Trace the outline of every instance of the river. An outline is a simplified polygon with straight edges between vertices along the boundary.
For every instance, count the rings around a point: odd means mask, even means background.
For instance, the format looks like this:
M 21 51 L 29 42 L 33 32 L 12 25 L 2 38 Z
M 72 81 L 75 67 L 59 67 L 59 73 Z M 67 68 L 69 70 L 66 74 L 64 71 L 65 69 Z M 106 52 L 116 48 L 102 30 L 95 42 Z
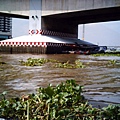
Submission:
M 8 64 L 0 65 L 0 93 L 4 92 L 2 91 L 7 91 L 7 97 L 21 96 L 25 94 L 35 93 L 37 88 L 41 87 L 45 87 L 51 84 L 54 86 L 60 83 L 70 79 L 75 79 L 77 83 L 85 87 L 83 89 L 83 94 L 88 101 L 92 104 L 94 105 L 95 102 L 101 105 L 105 106 L 105 105 L 114 103 L 115 104 L 120 104 L 120 65 L 114 65 L 108 66 L 107 64 L 109 60 L 116 60 L 120 61 L 120 57 L 111 56 L 107 57 L 96 57 L 89 55 L 68 54 L 42 54 L 38 55 L 26 54 L 0 54 L 1 57 L 0 60 L 5 62 Z M 26 60 L 29 58 L 43 58 L 50 59 L 50 58 L 58 60 L 62 62 L 70 61 L 70 63 L 72 63 L 77 59 L 78 59 L 84 63 L 86 67 L 84 68 L 75 69 L 55 68 L 50 64 L 46 64 L 42 66 L 36 66 L 32 67 L 22 66 L 19 61 L 20 60 Z

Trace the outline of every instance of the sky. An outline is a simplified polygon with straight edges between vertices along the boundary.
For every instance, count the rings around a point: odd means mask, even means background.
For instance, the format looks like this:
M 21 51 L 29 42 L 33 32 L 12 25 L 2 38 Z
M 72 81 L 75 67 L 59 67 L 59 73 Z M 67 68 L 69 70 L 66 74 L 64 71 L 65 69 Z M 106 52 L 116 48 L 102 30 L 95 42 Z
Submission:
M 85 25 L 84 29 L 85 27 L 84 32 L 84 40 L 89 41 L 87 42 L 91 42 L 98 45 L 115 46 L 120 46 L 120 21 L 113 21 L 111 22 L 105 22 L 97 23 L 85 24 L 84 27 Z M 83 36 L 83 25 L 79 25 L 79 38 L 81 38 L 82 40 Z
M 85 25 L 84 34 L 84 40 L 92 43 L 95 44 L 102 46 L 120 46 L 120 21 L 112 21 L 110 22 L 105 22 L 97 23 L 85 24 L 84 27 Z M 24 35 L 28 35 L 29 27 L 29 21 L 27 19 L 23 19 L 13 18 L 12 23 L 12 33 L 13 37 L 16 37 Z M 83 38 L 83 25 L 79 25 L 78 28 L 78 38 L 81 39 Z

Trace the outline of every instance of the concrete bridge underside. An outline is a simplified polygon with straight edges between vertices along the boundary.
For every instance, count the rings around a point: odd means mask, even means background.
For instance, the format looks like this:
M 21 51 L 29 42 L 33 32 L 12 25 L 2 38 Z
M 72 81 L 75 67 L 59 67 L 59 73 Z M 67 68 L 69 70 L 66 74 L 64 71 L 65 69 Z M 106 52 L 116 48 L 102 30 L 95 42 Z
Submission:
M 54 15 L 42 16 L 42 29 L 46 29 L 48 30 L 55 31 L 53 30 L 60 32 L 66 32 L 70 33 L 77 34 L 78 28 L 78 24 L 82 24 L 98 22 L 113 21 L 120 20 L 120 7 L 114 7 L 110 8 L 98 9 L 91 10 L 79 11 L 67 13 L 55 14 Z
M 120 0 L 39 0 L 42 1 L 42 5 L 41 14 L 42 12 L 41 28 L 42 30 L 46 30 L 64 33 L 68 33 L 75 34 L 77 37 L 78 29 L 78 24 L 83 24 L 87 23 L 100 22 L 111 21 L 120 20 Z M 8 16 L 13 17 L 29 19 L 30 17 L 29 12 L 30 8 L 29 7 L 29 2 L 32 1 L 33 3 L 33 0 L 1 0 L 0 3 L 0 15 Z M 36 10 L 38 9 L 34 8 L 35 11 L 38 11 Z

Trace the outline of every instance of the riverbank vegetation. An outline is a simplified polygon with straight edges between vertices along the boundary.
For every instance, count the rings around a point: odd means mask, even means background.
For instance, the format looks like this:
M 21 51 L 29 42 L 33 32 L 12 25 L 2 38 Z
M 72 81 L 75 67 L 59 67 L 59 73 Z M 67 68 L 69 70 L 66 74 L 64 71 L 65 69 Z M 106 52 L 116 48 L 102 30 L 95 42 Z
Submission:
M 83 87 L 78 84 L 76 84 L 75 80 L 66 80 L 66 82 L 63 82 L 55 87 L 54 87 L 51 85 L 45 88 L 40 87 L 37 91 L 36 94 L 23 95 L 22 97 L 18 98 L 14 98 L 6 99 L 5 94 L 6 96 L 6 92 L 1 93 L 0 108 L 0 118 L 10 119 L 17 120 L 120 120 L 120 106 L 108 105 L 110 106 L 101 109 L 97 108 L 93 108 L 90 104 L 89 106 L 88 102 L 87 102 L 82 94 L 83 93 L 82 89 Z

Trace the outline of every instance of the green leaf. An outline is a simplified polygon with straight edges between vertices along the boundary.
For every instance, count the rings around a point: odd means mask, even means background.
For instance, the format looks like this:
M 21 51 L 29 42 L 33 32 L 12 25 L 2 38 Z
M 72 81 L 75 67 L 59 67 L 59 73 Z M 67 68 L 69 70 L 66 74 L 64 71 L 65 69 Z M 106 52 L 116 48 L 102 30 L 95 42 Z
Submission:
M 54 91 L 52 87 L 48 86 L 45 90 L 47 95 L 49 95 L 49 97 L 52 97 L 54 93 Z
M 4 95 L 8 94 L 7 93 L 7 91 L 5 91 L 1 94 Z
M 70 113 L 70 109 L 63 109 L 59 111 L 58 114 L 58 115 L 62 116 L 66 116 Z

